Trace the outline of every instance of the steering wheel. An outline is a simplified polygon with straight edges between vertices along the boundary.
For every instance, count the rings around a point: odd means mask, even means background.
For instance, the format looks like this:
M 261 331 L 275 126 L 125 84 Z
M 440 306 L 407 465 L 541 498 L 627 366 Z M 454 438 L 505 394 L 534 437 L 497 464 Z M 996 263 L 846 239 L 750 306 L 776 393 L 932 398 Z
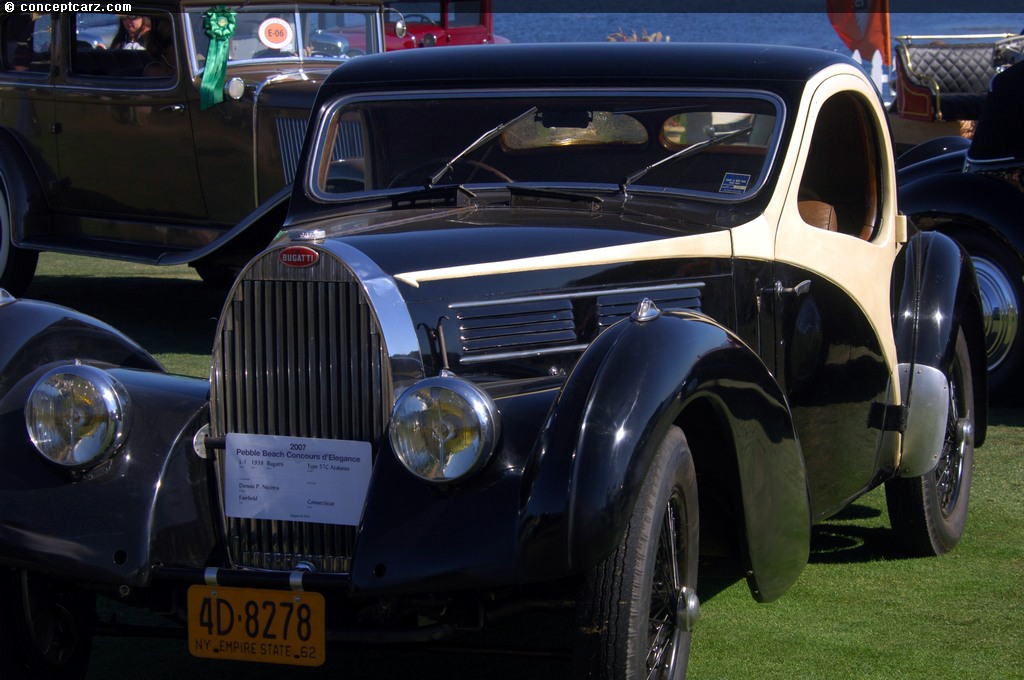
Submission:
M 440 26 L 435 20 L 424 14 L 418 13 L 413 14 L 404 15 L 407 23 L 413 19 L 413 17 L 417 19 L 416 23 L 427 23 L 434 26 Z
M 420 174 L 424 175 L 424 180 L 429 179 L 429 176 L 436 172 L 447 163 L 447 159 L 435 158 L 416 165 L 401 172 L 389 183 L 388 188 L 406 186 L 408 181 Z M 511 177 L 489 164 L 470 159 L 462 159 L 453 164 L 452 168 L 464 164 L 476 169 L 482 170 L 507 183 L 515 182 Z

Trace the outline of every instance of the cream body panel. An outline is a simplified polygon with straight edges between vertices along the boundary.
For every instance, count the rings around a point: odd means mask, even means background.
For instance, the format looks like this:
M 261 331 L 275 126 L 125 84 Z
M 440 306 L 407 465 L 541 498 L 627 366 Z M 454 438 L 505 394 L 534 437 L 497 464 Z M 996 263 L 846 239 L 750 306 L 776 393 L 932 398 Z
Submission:
M 779 213 L 774 254 L 776 261 L 794 265 L 820 275 L 845 290 L 858 292 L 850 297 L 858 304 L 878 337 L 890 373 L 894 403 L 900 403 L 899 381 L 895 379 L 897 360 L 891 314 L 890 285 L 894 262 L 902 244 L 897 239 L 897 207 L 895 174 L 888 126 L 879 123 L 886 120 L 886 114 L 872 85 L 862 73 L 853 67 L 837 65 L 823 71 L 808 82 L 797 117 L 794 138 L 783 162 L 784 177 L 790 190 L 777 192 L 765 214 Z M 871 241 L 814 227 L 804 222 L 797 209 L 797 195 L 818 113 L 826 100 L 837 93 L 851 91 L 860 95 L 871 110 L 879 141 L 880 185 L 879 227 Z
M 640 243 L 574 251 L 544 256 L 478 263 L 453 267 L 398 273 L 395 278 L 410 285 L 418 287 L 423 282 L 465 278 L 608 264 L 626 263 L 683 257 L 715 257 L 728 258 L 732 256 L 732 245 L 730 233 L 726 230 L 715 232 L 644 242 Z

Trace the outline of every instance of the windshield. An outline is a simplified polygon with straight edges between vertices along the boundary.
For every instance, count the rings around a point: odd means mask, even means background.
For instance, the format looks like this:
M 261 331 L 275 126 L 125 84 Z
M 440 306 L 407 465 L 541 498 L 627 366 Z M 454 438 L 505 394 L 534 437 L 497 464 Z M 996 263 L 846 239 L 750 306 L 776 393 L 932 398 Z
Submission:
M 378 17 L 374 10 L 355 7 L 293 4 L 274 6 L 228 6 L 237 13 L 235 30 L 229 44 L 228 59 L 230 64 L 261 62 L 267 60 L 305 62 L 329 61 L 335 62 L 364 54 L 382 51 L 377 25 Z M 211 40 L 204 30 L 203 18 L 209 7 L 187 9 L 192 46 L 193 71 L 199 74 L 203 69 Z
M 493 94 L 489 96 L 459 97 L 393 97 L 336 103 L 327 113 L 318 133 L 319 144 L 309 177 L 312 193 L 330 201 L 369 191 L 451 185 L 480 186 L 490 184 L 604 189 L 685 194 L 720 201 L 738 201 L 756 194 L 771 168 L 781 126 L 781 104 L 772 96 L 755 94 L 627 95 Z

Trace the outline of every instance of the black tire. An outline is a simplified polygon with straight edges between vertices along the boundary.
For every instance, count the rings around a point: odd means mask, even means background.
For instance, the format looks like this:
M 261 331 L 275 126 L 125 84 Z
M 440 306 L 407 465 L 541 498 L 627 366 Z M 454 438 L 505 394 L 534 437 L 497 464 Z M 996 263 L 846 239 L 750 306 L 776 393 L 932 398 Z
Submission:
M 1024 298 L 1024 265 L 1021 261 L 1021 254 L 975 229 L 955 228 L 948 233 L 970 253 L 976 271 L 981 295 L 990 393 L 995 400 L 1020 402 L 1019 380 L 1024 369 L 1024 334 L 1019 317 Z
M 940 555 L 953 549 L 962 537 L 966 522 L 972 476 L 974 446 L 973 433 L 975 415 L 970 358 L 964 332 L 960 330 L 957 337 L 955 354 L 947 375 L 949 387 L 948 421 L 942 450 L 935 470 L 919 477 L 893 479 L 886 483 L 886 495 L 889 518 L 898 540 L 908 553 L 923 556 Z
M 696 475 L 690 452 L 682 431 L 673 426 L 660 445 L 623 538 L 614 553 L 584 576 L 577 604 L 574 673 L 577 677 L 622 680 L 649 678 L 678 679 L 686 676 L 692 629 L 699 611 L 696 595 L 699 533 Z
M 0 672 L 5 680 L 67 680 L 85 678 L 92 645 L 95 622 L 95 596 L 47 577 L 20 570 L 7 570 L 0 573 Z
M 0 287 L 5 289 L 14 296 L 21 296 L 29 286 L 36 270 L 38 258 L 38 252 L 15 247 L 12 242 L 13 223 L 6 197 L 0 189 Z

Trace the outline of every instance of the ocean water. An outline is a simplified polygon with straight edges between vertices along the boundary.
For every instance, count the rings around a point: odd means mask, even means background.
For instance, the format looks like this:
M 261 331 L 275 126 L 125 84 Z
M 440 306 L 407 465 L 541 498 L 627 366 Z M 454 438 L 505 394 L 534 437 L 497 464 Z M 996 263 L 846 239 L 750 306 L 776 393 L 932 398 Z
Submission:
M 780 44 L 829 50 L 849 55 L 850 51 L 835 32 L 826 12 L 816 12 L 707 13 L 703 12 L 647 13 L 566 12 L 518 13 L 499 11 L 494 14 L 494 32 L 515 43 L 607 41 L 612 34 L 640 35 L 660 33 L 662 38 L 672 42 L 734 42 L 758 44 Z M 932 11 L 925 13 L 890 13 L 890 33 L 893 38 L 904 35 L 927 35 L 931 36 L 1024 33 L 1024 13 L 977 13 Z M 892 100 L 889 78 L 891 67 L 882 66 L 880 56 L 876 54 L 876 64 L 864 64 L 865 71 L 871 76 L 885 101 Z
M 836 34 L 824 10 L 816 13 L 715 13 L 693 12 L 659 13 L 595 13 L 575 12 L 516 13 L 501 11 L 494 14 L 494 32 L 514 42 L 582 42 L 605 41 L 608 36 L 621 30 L 629 34 L 661 33 L 673 42 L 730 42 L 784 44 L 845 52 L 850 52 Z M 1006 33 L 1024 32 L 1024 13 L 973 13 L 959 12 L 901 13 L 895 12 L 890 15 L 891 35 Z

